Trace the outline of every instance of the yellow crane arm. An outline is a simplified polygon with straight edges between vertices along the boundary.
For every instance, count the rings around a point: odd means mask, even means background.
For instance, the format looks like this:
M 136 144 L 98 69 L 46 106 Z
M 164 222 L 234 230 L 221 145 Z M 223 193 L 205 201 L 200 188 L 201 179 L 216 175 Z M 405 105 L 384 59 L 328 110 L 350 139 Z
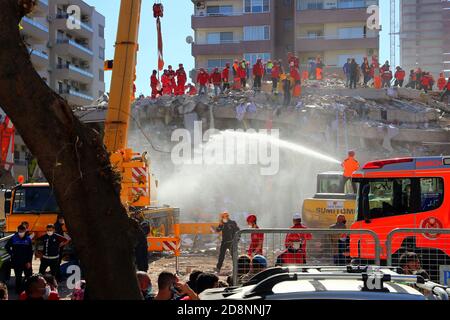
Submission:
M 122 0 L 120 9 L 117 36 L 115 45 L 114 66 L 112 73 L 109 101 L 109 105 L 106 118 L 105 125 L 104 143 L 108 151 L 112 153 L 126 148 L 131 107 L 131 99 L 137 58 L 138 42 L 138 37 L 140 20 L 141 4 L 142 0 Z

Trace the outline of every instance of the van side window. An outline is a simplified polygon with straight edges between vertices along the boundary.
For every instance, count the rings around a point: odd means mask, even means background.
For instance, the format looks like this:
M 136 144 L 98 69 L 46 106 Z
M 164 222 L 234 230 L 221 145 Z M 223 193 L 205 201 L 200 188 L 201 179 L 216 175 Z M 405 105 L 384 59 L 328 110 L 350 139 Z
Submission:
M 444 189 L 443 182 L 442 178 L 420 178 L 421 207 L 421 212 L 428 211 L 436 209 L 440 207 L 443 201 L 444 195 Z

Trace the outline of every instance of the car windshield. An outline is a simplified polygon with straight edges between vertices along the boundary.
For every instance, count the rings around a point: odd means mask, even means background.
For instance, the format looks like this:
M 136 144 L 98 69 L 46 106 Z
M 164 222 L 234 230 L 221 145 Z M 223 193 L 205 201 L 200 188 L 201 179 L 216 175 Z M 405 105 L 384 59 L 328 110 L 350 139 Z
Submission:
M 48 212 L 53 213 L 60 212 L 58 205 L 52 191 L 49 187 L 21 187 L 16 190 L 14 195 L 13 208 L 13 213 L 31 213 Z
M 318 193 L 344 193 L 344 191 L 342 183 L 342 177 L 340 176 L 319 176 L 319 184 Z

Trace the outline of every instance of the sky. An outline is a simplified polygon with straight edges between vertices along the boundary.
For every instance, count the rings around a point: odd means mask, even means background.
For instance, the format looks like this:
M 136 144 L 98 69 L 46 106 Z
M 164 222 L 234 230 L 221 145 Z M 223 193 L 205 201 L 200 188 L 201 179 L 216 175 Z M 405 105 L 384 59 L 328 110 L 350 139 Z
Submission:
M 188 35 L 194 36 L 191 27 L 191 18 L 194 8 L 193 4 L 191 0 L 162 0 L 164 7 L 164 16 L 162 19 L 162 28 L 164 47 L 164 59 L 167 65 L 171 64 L 175 70 L 181 61 L 184 65 L 186 70 L 191 70 L 194 66 L 194 60 L 191 54 L 191 46 L 187 44 L 185 40 Z M 157 51 L 156 22 L 153 16 L 153 0 L 142 0 L 141 21 L 139 39 L 139 46 L 136 87 L 138 96 L 141 92 L 145 95 L 150 95 L 149 80 L 152 70 L 156 68 L 157 62 Z M 106 46 L 105 51 L 106 59 L 113 59 L 114 55 L 114 44 L 116 37 L 120 0 L 84 0 L 90 5 L 96 7 L 97 11 L 104 15 L 106 19 L 105 34 Z M 380 61 L 384 61 L 389 59 L 390 50 L 389 41 L 389 0 L 380 0 L 380 21 L 383 27 L 380 39 Z M 106 91 L 109 92 L 111 71 L 105 73 Z

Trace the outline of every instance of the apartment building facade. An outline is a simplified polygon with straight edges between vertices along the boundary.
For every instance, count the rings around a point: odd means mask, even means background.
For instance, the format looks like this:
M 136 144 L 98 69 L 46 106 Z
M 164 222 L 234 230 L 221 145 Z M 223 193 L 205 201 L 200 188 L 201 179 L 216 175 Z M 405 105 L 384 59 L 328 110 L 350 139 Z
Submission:
M 448 32 L 450 24 L 450 2 L 438 0 L 400 0 L 400 50 L 401 64 L 405 70 L 415 69 L 419 67 L 425 71 L 431 72 L 437 78 L 440 72 L 445 72 L 446 76 L 450 76 L 450 33 Z
M 192 18 L 192 27 L 195 32 L 195 40 L 192 46 L 192 54 L 195 58 L 196 68 L 203 67 L 211 68 L 216 66 L 220 67 L 236 58 L 244 58 L 252 63 L 259 57 L 265 60 L 276 58 L 285 60 L 288 52 L 294 52 L 299 56 L 301 63 L 306 65 L 309 59 L 320 56 L 328 67 L 340 69 L 348 57 L 354 57 L 360 64 L 365 56 L 379 55 L 379 38 L 378 31 L 369 30 L 366 26 L 369 15 L 366 11 L 368 6 L 378 4 L 378 0 L 215 0 L 194 1 L 194 14 Z
M 47 85 L 66 99 L 70 105 L 75 106 L 89 105 L 99 96 L 105 92 L 104 73 L 103 69 L 105 46 L 104 32 L 105 24 L 105 17 L 100 14 L 92 7 L 81 0 L 37 0 L 35 10 L 29 15 L 23 18 L 21 22 L 21 34 L 29 50 L 31 60 L 36 70 Z M 20 135 L 15 136 L 15 175 L 21 174 L 27 177 L 27 157 L 28 151 Z M 71 18 L 81 28 L 71 28 L 71 23 L 67 24 L 68 18 L 67 9 L 69 5 L 76 5 L 80 8 L 81 16 L 79 21 Z

